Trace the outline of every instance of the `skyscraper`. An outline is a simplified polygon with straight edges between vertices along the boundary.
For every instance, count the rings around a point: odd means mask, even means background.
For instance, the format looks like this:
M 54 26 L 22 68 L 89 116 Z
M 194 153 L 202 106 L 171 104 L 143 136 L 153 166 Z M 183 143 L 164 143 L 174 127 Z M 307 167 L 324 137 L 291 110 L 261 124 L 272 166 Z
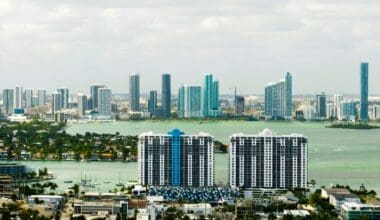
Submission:
M 316 95 L 316 110 L 317 118 L 320 119 L 326 119 L 327 115 L 326 108 L 326 97 L 325 93 L 321 93 Z
M 155 90 L 151 90 L 149 93 L 148 107 L 148 111 L 149 111 L 151 117 L 155 116 L 156 115 L 155 113 L 157 106 L 157 91 Z
M 368 72 L 369 66 L 368 68 L 368 63 L 361 63 L 361 87 L 360 106 L 360 120 L 363 121 L 368 121 Z
M 343 95 L 339 94 L 335 94 L 334 97 L 334 102 L 335 112 L 334 117 L 336 118 L 340 118 L 341 108 L 340 110 L 341 105 L 340 104 L 343 100 Z
M 183 85 L 181 85 L 178 90 L 177 107 L 177 113 L 179 118 L 184 118 L 184 101 L 185 97 L 184 99 L 185 93 L 185 86 Z
M 236 96 L 235 99 L 236 97 L 235 106 L 236 104 L 235 109 L 235 115 L 239 116 L 243 114 L 244 113 L 245 105 L 245 100 L 244 96 Z
M 135 73 L 131 73 L 129 77 L 129 97 L 130 111 L 134 112 L 136 111 L 140 111 L 140 78 L 139 74 Z
M 88 108 L 92 110 L 96 110 L 98 107 L 98 90 L 101 88 L 105 88 L 106 86 L 102 84 L 93 84 L 92 86 L 91 84 L 90 90 L 90 94 L 91 98 L 90 96 L 91 102 L 90 100 L 91 106 L 88 106 Z
M 2 94 L 3 98 L 3 114 L 8 115 L 10 115 L 14 113 L 14 90 L 12 89 L 4 89 Z
M 288 72 L 285 77 L 285 78 L 276 83 L 270 83 L 265 89 L 265 116 L 276 119 L 277 118 L 290 118 L 292 115 L 292 75 Z
M 185 89 L 185 96 L 184 105 L 185 113 L 184 117 L 187 118 L 197 118 L 202 116 L 201 105 L 201 96 L 202 98 L 201 91 L 201 87 L 199 86 L 186 86 Z
M 278 189 L 303 188 L 307 188 L 308 172 L 308 140 L 304 136 L 299 134 L 283 135 L 276 135 L 270 129 L 265 129 L 257 135 L 234 134 L 230 137 L 229 158 L 229 182 L 231 187 L 252 188 L 267 188 Z
M 68 108 L 69 96 L 69 89 L 65 88 L 61 88 L 57 89 L 57 92 L 61 94 L 61 108 L 66 109 Z
M 138 175 L 139 183 L 143 185 L 158 185 L 162 186 L 169 185 L 174 186 L 197 187 L 214 186 L 214 149 L 213 138 L 210 134 L 202 133 L 195 135 L 186 135 L 177 128 L 167 134 L 155 134 L 151 132 L 139 135 L 138 148 Z
M 25 89 L 24 93 L 25 101 L 25 108 L 32 108 L 33 106 L 33 90 L 31 89 Z
M 167 73 L 163 73 L 165 74 L 162 74 L 162 87 L 161 92 L 162 90 L 161 102 L 163 117 L 170 117 L 171 115 L 171 75 Z
M 14 92 L 14 109 L 23 109 L 23 90 L 22 86 L 17 85 Z
M 100 116 L 105 117 L 111 117 L 112 115 L 111 95 L 112 95 L 111 89 L 107 88 L 99 88 L 98 91 L 98 112 Z
M 213 80 L 213 75 L 211 74 L 205 74 L 203 91 L 202 94 L 202 111 L 203 117 L 211 117 L 220 116 L 221 112 L 219 108 L 219 82 Z
M 83 117 L 86 115 L 87 105 L 88 103 L 87 96 L 83 94 L 78 94 L 78 98 L 77 96 L 78 102 L 78 116 L 82 118 Z
M 38 92 L 38 106 L 42 106 L 46 105 L 47 101 L 46 94 L 46 90 L 42 89 L 38 89 L 37 94 Z
M 60 93 L 57 91 L 55 91 L 52 95 L 52 112 L 53 116 L 56 112 L 59 112 L 62 108 L 61 103 L 62 105 L 62 102 L 61 93 Z

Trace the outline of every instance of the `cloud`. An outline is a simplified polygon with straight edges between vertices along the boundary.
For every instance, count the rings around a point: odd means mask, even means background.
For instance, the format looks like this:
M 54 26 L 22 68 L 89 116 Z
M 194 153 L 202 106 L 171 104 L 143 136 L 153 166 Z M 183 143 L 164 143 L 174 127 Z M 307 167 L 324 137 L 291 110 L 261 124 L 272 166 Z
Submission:
M 173 92 L 180 83 L 201 83 L 203 72 L 212 72 L 220 79 L 222 92 L 229 92 L 229 88 L 238 85 L 241 91 L 247 93 L 263 93 L 263 88 L 268 82 L 280 79 L 285 71 L 292 71 L 294 75 L 296 93 L 325 91 L 331 93 L 339 92 L 358 93 L 358 75 L 359 63 L 363 60 L 370 61 L 371 93 L 380 93 L 379 87 L 374 87 L 375 83 L 380 81 L 380 75 L 375 73 L 379 69 L 380 29 L 380 4 L 375 1 L 279 0 L 230 0 L 190 1 L 154 0 L 147 1 L 125 0 L 71 0 L 67 1 L 49 0 L 1 0 L 0 5 L 0 74 L 11 75 L 0 82 L 0 87 L 11 87 L 18 83 L 31 87 L 46 87 L 52 90 L 63 84 L 79 92 L 87 92 L 90 83 L 105 82 L 115 91 L 124 92 L 128 91 L 128 72 L 141 72 L 144 91 L 150 88 L 159 88 L 159 73 L 170 71 L 173 75 Z

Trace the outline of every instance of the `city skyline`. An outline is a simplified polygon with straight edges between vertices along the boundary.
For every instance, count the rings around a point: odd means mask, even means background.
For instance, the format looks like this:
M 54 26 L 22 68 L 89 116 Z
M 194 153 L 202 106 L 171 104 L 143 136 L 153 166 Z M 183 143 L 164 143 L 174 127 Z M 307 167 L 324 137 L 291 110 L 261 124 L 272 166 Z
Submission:
M 323 2 L 314 0 L 306 2 L 292 1 L 248 1 L 195 2 L 191 3 L 160 1 L 154 3 L 155 7 L 139 2 L 129 2 L 115 1 L 106 3 L 101 1 L 81 2 L 73 1 L 64 3 L 56 1 L 10 1 L 4 0 L 0 5 L 1 22 L 0 67 L 1 74 L 16 77 L 3 77 L 0 88 L 8 88 L 20 83 L 26 88 L 35 88 L 44 87 L 50 91 L 63 86 L 72 88 L 72 92 L 82 92 L 88 85 L 98 82 L 108 85 L 116 93 L 128 91 L 128 73 L 139 72 L 142 78 L 141 83 L 142 92 L 147 93 L 149 88 L 160 89 L 158 79 L 162 73 L 169 72 L 172 76 L 172 88 L 178 88 L 181 83 L 192 84 L 200 84 L 202 73 L 210 72 L 217 76 L 220 82 L 225 82 L 221 87 L 221 93 L 232 93 L 230 89 L 239 84 L 239 92 L 246 94 L 255 94 L 262 93 L 262 86 L 287 71 L 294 73 L 294 93 L 299 94 L 311 91 L 324 91 L 329 94 L 338 93 L 358 93 L 357 76 L 358 72 L 357 63 L 370 62 L 371 72 L 369 82 L 370 94 L 380 94 L 378 67 L 379 63 L 379 42 L 377 26 L 379 3 L 350 1 L 338 2 Z

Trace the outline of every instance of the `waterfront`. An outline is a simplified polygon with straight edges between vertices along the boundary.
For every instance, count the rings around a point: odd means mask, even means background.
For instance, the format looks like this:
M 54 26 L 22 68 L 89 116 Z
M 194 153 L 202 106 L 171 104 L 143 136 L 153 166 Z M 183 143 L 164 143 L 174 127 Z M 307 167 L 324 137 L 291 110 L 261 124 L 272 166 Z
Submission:
M 241 132 L 255 134 L 261 131 L 265 128 L 269 128 L 279 134 L 301 133 L 309 138 L 309 180 L 315 179 L 318 185 L 343 184 L 357 187 L 362 183 L 367 187 L 380 192 L 380 159 L 380 130 L 361 130 L 331 129 L 325 128 L 325 123 L 275 122 L 215 121 L 211 122 L 167 121 L 141 121 L 135 122 L 91 123 L 84 123 L 72 124 L 66 131 L 73 134 L 89 132 L 106 133 L 114 133 L 119 132 L 124 135 L 135 135 L 142 132 L 151 131 L 161 133 L 165 133 L 174 128 L 179 128 L 189 134 L 204 132 L 208 132 L 224 143 L 228 143 L 228 135 Z M 95 182 L 102 183 L 96 188 L 105 191 L 115 188 L 115 184 L 119 181 L 119 172 L 121 181 L 136 180 L 137 172 L 136 163 L 108 162 L 72 162 L 66 161 L 58 162 L 54 161 L 38 162 L 22 162 L 32 168 L 43 167 L 48 167 L 57 177 L 56 181 L 63 189 L 65 180 L 77 181 L 85 175 Z M 216 172 L 216 182 L 227 183 L 228 171 L 228 154 L 216 154 L 215 164 Z M 111 181 L 104 185 L 103 181 Z

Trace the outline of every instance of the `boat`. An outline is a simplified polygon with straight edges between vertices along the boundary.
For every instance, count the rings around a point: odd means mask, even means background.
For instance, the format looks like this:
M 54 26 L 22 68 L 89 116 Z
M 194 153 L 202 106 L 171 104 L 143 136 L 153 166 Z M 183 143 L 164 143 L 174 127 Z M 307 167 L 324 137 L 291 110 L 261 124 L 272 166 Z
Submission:
M 66 184 L 70 184 L 74 182 L 71 180 L 67 180 L 63 182 Z
M 107 180 L 103 182 L 106 184 L 109 184 L 111 182 Z
M 125 184 L 121 183 L 120 178 L 120 171 L 119 174 L 119 182 L 115 185 L 119 187 L 124 187 L 124 185 Z

